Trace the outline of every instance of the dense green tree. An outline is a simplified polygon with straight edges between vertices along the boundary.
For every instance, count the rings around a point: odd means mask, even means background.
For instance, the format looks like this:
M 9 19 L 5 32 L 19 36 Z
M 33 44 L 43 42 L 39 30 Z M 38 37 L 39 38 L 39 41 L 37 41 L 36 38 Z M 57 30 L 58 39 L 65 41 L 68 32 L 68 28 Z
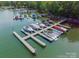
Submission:
M 60 16 L 72 17 L 79 18 L 78 15 L 79 17 L 79 11 L 78 13 L 79 9 L 79 2 L 77 1 L 0 1 L 0 6 L 14 6 L 16 8 L 24 8 L 22 7 L 30 9 L 35 9 L 39 11 L 40 12 L 47 12 L 45 13 L 49 12 L 55 15 Z

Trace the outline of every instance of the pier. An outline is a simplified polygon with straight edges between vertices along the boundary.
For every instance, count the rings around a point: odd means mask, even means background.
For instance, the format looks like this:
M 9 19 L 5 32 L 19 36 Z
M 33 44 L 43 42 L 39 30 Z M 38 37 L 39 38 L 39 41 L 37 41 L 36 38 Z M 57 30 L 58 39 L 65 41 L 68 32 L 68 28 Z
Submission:
M 50 38 L 45 35 L 41 33 L 38 34 L 42 36 L 51 42 L 55 39 Z
M 71 27 L 64 25 L 59 24 L 60 26 L 70 29 Z
M 28 33 L 22 29 L 21 30 L 21 31 L 29 36 L 35 41 L 42 46 L 44 46 L 45 48 L 46 44 L 45 43 L 38 39 L 32 35 Z M 26 39 L 26 38 L 25 37 L 25 39 Z
M 15 32 L 13 32 L 14 35 L 26 46 L 30 51 L 31 52 L 34 54 L 36 53 L 35 49 L 27 42 Z
M 30 38 L 30 37 L 36 42 L 42 46 L 44 46 L 45 48 L 46 44 L 47 43 L 42 42 L 41 40 L 36 38 L 35 35 L 39 34 L 40 35 L 44 37 L 50 41 L 53 41 L 54 39 L 48 37 L 41 33 L 42 32 L 46 30 L 51 28 L 52 27 L 56 25 L 58 25 L 66 20 L 61 20 L 61 21 L 51 25 L 52 26 L 49 26 L 40 30 L 36 31 L 33 33 L 31 33 L 31 34 L 22 29 L 21 28 L 21 32 L 22 32 L 28 36 L 20 37 L 22 36 L 20 36 L 15 32 L 12 33 L 15 35 L 27 48 L 32 52 L 30 53 L 34 53 L 35 55 L 36 52 L 34 48 L 27 42 L 28 38 Z

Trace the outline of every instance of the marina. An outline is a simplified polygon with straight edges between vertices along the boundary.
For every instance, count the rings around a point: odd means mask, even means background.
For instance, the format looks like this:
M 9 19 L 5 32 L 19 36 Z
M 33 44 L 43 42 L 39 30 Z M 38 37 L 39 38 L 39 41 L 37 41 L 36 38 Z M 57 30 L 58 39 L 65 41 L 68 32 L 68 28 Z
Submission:
M 33 35 L 35 35 L 39 34 L 47 39 L 52 42 L 54 39 L 57 39 L 55 38 L 53 38 L 53 39 L 46 36 L 41 33 L 42 32 L 46 30 L 51 28 L 52 27 L 56 25 L 58 25 L 66 20 L 63 20 L 57 23 L 47 27 L 37 31 L 34 32 L 36 33 L 31 34 L 33 33 L 30 34 L 27 32 L 23 30 L 27 28 L 23 27 L 23 29 L 21 29 L 21 33 L 22 32 L 27 35 L 28 36 L 26 36 L 22 38 L 15 32 L 13 32 L 14 35 L 27 47 L 32 53 L 36 53 L 34 49 L 33 47 L 32 49 L 32 46 L 28 44 L 25 40 L 26 40 L 31 37 L 32 39 L 42 46 L 44 46 L 45 48 L 46 44 L 39 39 L 38 39 Z M 32 25 L 31 23 L 32 28 L 35 30 L 40 29 L 40 27 L 35 24 Z M 29 28 L 29 30 L 30 30 L 30 29 Z M 25 42 L 26 42 L 26 43 L 25 44 Z
M 62 34 L 64 35 L 60 35 L 56 41 L 52 41 L 54 40 L 48 37 L 50 39 L 47 39 L 47 36 L 42 33 L 48 27 L 50 28 L 52 28 L 53 25 L 57 23 L 57 22 L 51 25 L 51 27 L 49 26 L 47 26 L 46 28 L 44 28 L 41 29 L 44 29 L 42 32 L 42 30 L 33 30 L 35 31 L 31 33 L 27 31 L 24 31 L 32 35 L 39 40 L 46 44 L 47 45 L 42 47 L 42 45 L 41 45 L 32 39 L 34 38 L 30 39 L 27 33 L 25 36 L 25 34 L 21 32 L 21 28 L 22 30 L 24 26 L 27 26 L 33 23 L 40 23 L 40 21 L 39 21 L 40 19 L 38 19 L 35 21 L 31 18 L 30 17 L 26 18 L 23 19 L 25 20 L 13 20 L 14 13 L 12 12 L 14 11 L 4 10 L 4 11 L 0 11 L 0 19 L 1 17 L 0 22 L 0 46 L 1 44 L 0 53 L 0 57 L 13 57 L 11 58 L 15 57 L 13 58 L 18 57 L 24 57 L 22 58 L 27 57 L 59 57 L 57 56 L 62 55 L 68 52 L 71 53 L 71 52 L 73 53 L 77 53 L 79 56 L 78 50 L 79 52 L 79 46 L 78 48 L 79 39 L 78 41 L 79 35 L 78 37 L 79 33 L 79 29 L 77 28 L 68 28 L 69 31 L 65 33 Z M 27 42 L 35 51 L 35 52 L 30 51 L 17 37 L 16 38 L 12 32 L 16 32 L 24 41 L 26 45 Z M 37 32 L 40 32 L 39 34 L 35 33 Z M 51 43 L 49 42 L 50 40 L 51 42 Z M 33 55 L 36 54 L 36 56 Z M 61 23 L 60 25 L 62 25 Z M 65 26 L 64 28 L 66 28 Z M 41 36 L 40 34 L 41 33 Z

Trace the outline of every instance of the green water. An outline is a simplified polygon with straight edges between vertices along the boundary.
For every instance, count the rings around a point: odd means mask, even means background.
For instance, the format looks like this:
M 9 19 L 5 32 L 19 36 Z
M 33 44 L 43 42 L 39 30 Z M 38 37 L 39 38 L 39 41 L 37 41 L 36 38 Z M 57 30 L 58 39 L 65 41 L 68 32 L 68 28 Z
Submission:
M 15 31 L 23 37 L 24 36 L 25 36 L 24 34 L 20 32 L 21 28 L 25 25 L 27 25 L 31 23 L 38 22 L 40 21 L 34 21 L 31 19 L 24 18 L 26 19 L 22 21 L 19 21 L 21 20 L 15 21 L 13 19 L 13 15 L 14 15 L 12 11 L 6 10 L 3 11 L 0 11 L 0 55 L 1 59 L 2 57 L 6 58 L 4 57 L 8 58 L 7 57 L 19 58 L 23 57 L 22 58 L 28 57 L 32 58 L 39 57 L 37 58 L 41 57 L 39 58 L 47 57 L 51 58 L 52 57 L 79 57 L 79 28 L 74 28 L 72 29 L 67 33 L 59 37 L 60 38 L 56 41 L 51 43 L 47 41 L 47 40 L 43 38 L 38 35 L 36 37 L 41 40 L 47 44 L 47 47 L 44 48 L 40 46 L 40 45 L 35 42 L 30 38 L 28 41 L 34 48 L 36 48 L 37 53 L 36 56 L 32 55 L 28 50 L 17 38 L 13 36 L 12 32 Z

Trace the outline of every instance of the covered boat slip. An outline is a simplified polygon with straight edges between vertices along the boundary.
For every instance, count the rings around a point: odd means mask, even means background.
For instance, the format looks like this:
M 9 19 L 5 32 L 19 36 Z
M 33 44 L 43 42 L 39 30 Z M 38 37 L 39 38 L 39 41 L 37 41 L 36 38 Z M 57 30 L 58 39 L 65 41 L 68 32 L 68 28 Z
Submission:
M 50 36 L 47 36 L 47 35 L 50 35 L 47 32 L 45 36 L 42 32 L 46 31 L 46 30 L 51 29 L 53 26 L 58 25 L 66 20 L 61 20 L 60 22 L 51 25 L 46 27 L 46 28 L 43 28 L 39 30 L 36 30 L 34 29 L 35 32 L 34 33 L 29 33 L 23 29 L 21 29 L 21 32 L 28 35 L 27 36 L 21 37 L 16 32 L 13 32 L 14 35 L 30 50 L 31 53 L 36 53 L 35 49 L 26 40 L 31 37 L 34 41 L 36 41 L 37 43 L 40 44 L 40 45 L 45 47 L 46 46 L 46 43 L 44 43 L 43 41 L 40 40 L 40 39 L 37 39 L 35 36 L 36 35 L 38 34 L 48 39 L 46 39 L 52 42 L 53 40 L 58 40 L 56 39 L 58 36 L 61 35 L 61 33 L 64 33 L 59 31 L 59 30 L 58 33 L 56 32 L 52 34 Z M 52 36 L 50 37 L 50 36 Z M 55 36 L 53 37 L 53 36 Z M 36 25 L 35 25 L 36 26 Z M 52 37 L 52 38 L 51 38 Z

